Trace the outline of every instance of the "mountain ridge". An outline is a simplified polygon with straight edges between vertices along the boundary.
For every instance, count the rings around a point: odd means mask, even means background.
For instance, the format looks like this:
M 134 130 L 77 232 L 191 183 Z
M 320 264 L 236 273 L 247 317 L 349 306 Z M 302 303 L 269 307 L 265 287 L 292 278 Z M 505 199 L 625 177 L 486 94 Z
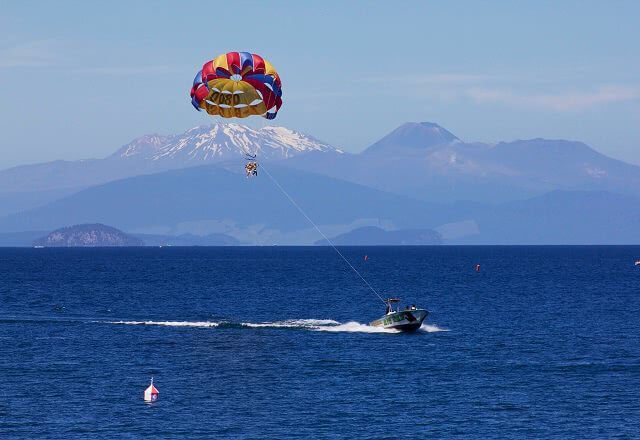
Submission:
M 361 154 L 382 154 L 395 151 L 400 148 L 408 150 L 426 150 L 435 146 L 448 144 L 462 141 L 452 133 L 435 123 L 431 122 L 408 122 L 403 124 L 364 150 Z
M 246 153 L 260 153 L 260 160 L 282 160 L 312 152 L 322 152 L 338 155 L 345 153 L 309 135 L 282 127 L 268 126 L 257 130 L 240 124 L 219 122 L 213 124 L 197 126 L 179 134 L 171 135 L 150 134 L 139 137 L 120 147 L 113 153 L 102 159 L 86 159 L 74 161 L 60 160 L 13 167 L 0 171 L 0 194 L 7 193 L 67 189 L 81 190 L 90 186 L 137 175 L 156 173 L 170 169 L 229 161 L 242 161 Z
M 443 242 L 441 234 L 434 230 L 428 229 L 385 230 L 375 226 L 364 226 L 336 236 L 329 240 L 324 239 L 314 242 L 315 245 L 326 246 L 331 244 L 335 245 L 350 246 L 406 246 L 429 245 L 439 245 Z
M 267 126 L 257 129 L 240 124 L 227 122 L 219 123 L 194 127 L 178 135 L 163 136 L 159 135 L 149 135 L 138 138 L 120 148 L 110 158 L 123 158 L 127 159 L 133 157 L 156 161 L 176 159 L 185 162 L 220 162 L 248 154 L 257 154 L 264 160 L 285 159 L 301 153 L 312 151 L 332 151 L 340 153 L 343 152 L 313 137 L 294 130 L 277 126 Z
M 205 164 L 216 164 L 235 173 L 243 173 L 245 151 L 258 152 L 259 164 L 274 164 L 301 172 L 300 180 L 318 181 L 310 175 L 319 175 L 430 203 L 448 203 L 458 201 L 497 204 L 536 197 L 555 190 L 580 191 L 605 191 L 617 194 L 640 195 L 640 167 L 607 157 L 582 142 L 537 138 L 494 143 L 465 142 L 439 125 L 431 122 L 404 123 L 359 154 L 346 153 L 312 137 L 287 128 L 270 126 L 256 129 L 233 123 L 198 126 L 179 134 L 169 135 L 152 134 L 136 138 L 106 158 L 72 162 L 62 161 L 18 167 L 0 172 L 0 214 L 8 215 L 38 207 L 94 186 L 135 176 L 152 175 L 174 169 L 185 169 Z

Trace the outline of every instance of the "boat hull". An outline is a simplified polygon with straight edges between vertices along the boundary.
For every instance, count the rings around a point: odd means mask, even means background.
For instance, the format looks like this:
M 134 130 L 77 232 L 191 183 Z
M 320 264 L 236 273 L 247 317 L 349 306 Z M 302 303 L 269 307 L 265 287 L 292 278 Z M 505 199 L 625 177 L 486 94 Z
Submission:
M 418 309 L 416 310 L 403 310 L 388 314 L 370 323 L 371 326 L 379 327 L 407 332 L 415 331 L 420 328 L 423 322 L 427 318 L 429 311 L 422 309 Z

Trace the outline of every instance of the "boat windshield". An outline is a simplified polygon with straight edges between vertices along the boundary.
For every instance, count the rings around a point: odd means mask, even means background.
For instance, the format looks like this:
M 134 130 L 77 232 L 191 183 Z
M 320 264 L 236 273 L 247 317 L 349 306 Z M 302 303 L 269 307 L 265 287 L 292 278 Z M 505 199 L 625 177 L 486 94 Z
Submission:
M 389 298 L 385 300 L 386 306 L 386 314 L 394 313 L 395 312 L 399 310 L 399 305 L 396 310 L 393 309 L 393 304 L 397 304 L 401 301 L 400 300 L 399 298 Z

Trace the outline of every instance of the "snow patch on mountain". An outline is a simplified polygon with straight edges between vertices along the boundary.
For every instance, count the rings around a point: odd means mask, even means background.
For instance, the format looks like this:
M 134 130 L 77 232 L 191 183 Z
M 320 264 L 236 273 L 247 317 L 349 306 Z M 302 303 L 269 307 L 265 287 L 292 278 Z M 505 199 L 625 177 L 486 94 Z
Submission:
M 277 147 L 274 141 L 286 146 L 298 152 L 309 151 L 323 151 L 332 150 L 343 154 L 343 151 L 330 146 L 310 136 L 279 126 L 268 126 L 259 130 L 263 133 L 266 134 L 267 140 L 273 142 L 273 147 Z
M 171 140 L 172 136 L 165 136 L 155 134 L 151 135 L 146 135 L 136 139 L 135 140 L 119 149 L 112 157 L 121 157 L 125 158 L 140 157 L 147 157 L 150 155 L 154 154 L 158 151 Z
M 269 126 L 257 129 L 235 123 L 216 123 L 208 126 L 197 126 L 181 134 L 172 136 L 147 136 L 135 140 L 118 151 L 116 155 L 124 159 L 134 157 L 157 161 L 171 160 L 183 163 L 221 161 L 237 158 L 246 154 L 257 154 L 260 159 L 286 159 L 301 154 L 316 151 L 342 153 L 342 151 L 308 135 L 284 127 L 274 126 Z

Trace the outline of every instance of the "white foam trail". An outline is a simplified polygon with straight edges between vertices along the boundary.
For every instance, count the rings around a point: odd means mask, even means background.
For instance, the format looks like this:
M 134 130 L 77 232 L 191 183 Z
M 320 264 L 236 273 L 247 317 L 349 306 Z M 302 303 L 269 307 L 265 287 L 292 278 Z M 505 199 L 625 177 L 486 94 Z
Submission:
M 367 333 L 399 333 L 399 330 L 381 328 L 368 325 L 353 321 L 344 323 L 328 319 L 291 319 L 282 321 L 254 323 L 248 322 L 243 322 L 235 325 L 248 328 L 297 328 L 315 331 L 332 332 Z M 207 328 L 214 328 L 226 325 L 234 325 L 232 322 L 190 321 L 95 321 L 93 322 L 123 325 L 144 325 L 178 327 Z M 450 331 L 447 329 L 441 328 L 434 324 L 423 324 L 419 330 L 429 333 Z
M 336 332 L 382 333 L 397 333 L 397 330 L 386 329 L 367 325 L 356 322 L 341 323 L 335 320 L 323 319 L 300 319 L 296 320 L 289 320 L 273 322 L 253 323 L 244 322 L 240 325 L 251 328 L 298 328 L 307 329 L 315 331 Z
M 438 332 L 448 332 L 449 330 L 450 329 L 441 328 L 434 324 L 425 324 L 423 323 L 419 330 L 424 331 L 429 333 Z
M 342 332 L 365 333 L 399 333 L 398 330 L 389 329 L 385 329 L 380 327 L 376 327 L 363 324 L 356 322 L 347 322 L 347 323 L 329 326 L 319 326 L 313 329 L 317 331 L 334 332 Z
M 242 326 L 253 328 L 309 328 L 313 329 L 317 327 L 326 326 L 335 326 L 341 324 L 338 322 L 333 320 L 323 319 L 298 319 L 296 320 L 288 320 L 272 322 L 253 323 L 245 322 L 241 323 Z
M 159 326 L 180 327 L 189 327 L 208 328 L 217 327 L 221 324 L 217 322 L 212 322 L 206 321 L 202 322 L 180 321 L 106 321 L 110 324 L 135 325 L 155 325 Z

